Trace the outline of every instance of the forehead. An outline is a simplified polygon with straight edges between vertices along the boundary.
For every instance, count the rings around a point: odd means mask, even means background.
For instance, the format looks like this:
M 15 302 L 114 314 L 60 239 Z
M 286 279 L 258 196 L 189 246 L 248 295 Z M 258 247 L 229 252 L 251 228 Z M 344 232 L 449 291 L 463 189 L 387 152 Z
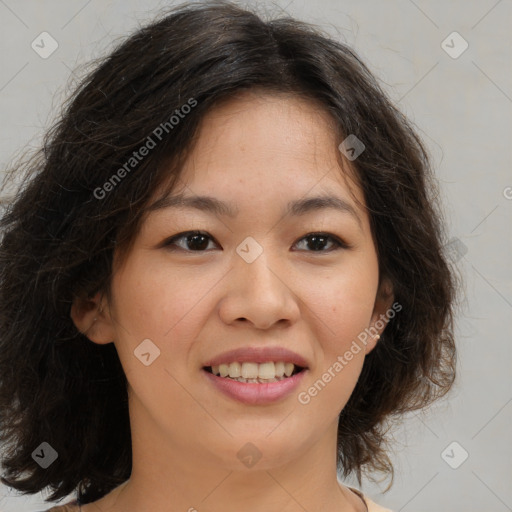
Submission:
M 180 175 L 180 181 L 193 189 L 195 193 L 208 193 L 265 194 L 268 199 L 284 195 L 298 197 L 305 196 L 312 188 L 317 192 L 343 192 L 347 198 L 352 196 L 358 203 L 365 204 L 354 170 L 346 159 L 341 158 L 339 147 L 341 136 L 334 120 L 318 101 L 283 93 L 276 94 L 258 91 L 246 91 L 217 105 L 205 115 L 200 124 L 193 149 L 183 166 Z

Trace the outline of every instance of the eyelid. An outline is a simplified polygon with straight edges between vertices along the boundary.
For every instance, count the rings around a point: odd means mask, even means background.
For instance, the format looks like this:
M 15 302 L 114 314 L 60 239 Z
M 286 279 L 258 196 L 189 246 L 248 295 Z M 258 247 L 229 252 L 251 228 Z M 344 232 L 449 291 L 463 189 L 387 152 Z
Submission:
M 213 236 L 206 231 L 200 230 L 188 230 L 176 234 L 166 239 L 157 246 L 160 247 L 167 247 L 171 246 L 173 242 L 179 239 L 184 238 L 188 236 L 198 235 L 202 235 L 211 239 L 215 244 L 220 245 Z M 193 251 L 182 249 L 181 247 L 177 247 L 177 250 L 181 250 L 184 252 L 193 253 L 210 252 L 208 251 Z
M 318 235 L 327 238 L 331 239 L 336 245 L 338 249 L 345 249 L 347 250 L 353 247 L 344 240 L 344 239 L 339 236 L 329 232 L 323 231 L 312 231 L 303 235 L 295 241 L 293 245 L 295 245 L 300 241 L 314 235 Z M 326 251 L 306 251 L 314 254 L 329 253 L 333 252 L 337 249 Z
M 312 236 L 315 235 L 330 239 L 333 244 L 334 242 L 334 248 L 329 250 L 311 251 L 301 251 L 303 252 L 315 254 L 329 254 L 342 249 L 349 250 L 353 248 L 352 244 L 347 243 L 344 239 L 339 236 L 329 232 L 321 231 L 311 231 L 299 237 L 293 244 L 294 247 L 299 242 Z M 186 238 L 187 236 L 202 235 L 208 238 L 217 245 L 221 246 L 212 235 L 206 231 L 200 230 L 188 230 L 176 234 L 164 240 L 158 247 L 170 247 L 177 240 L 181 238 Z M 197 251 L 188 250 L 177 246 L 176 250 L 188 253 L 205 253 L 210 252 L 209 250 Z

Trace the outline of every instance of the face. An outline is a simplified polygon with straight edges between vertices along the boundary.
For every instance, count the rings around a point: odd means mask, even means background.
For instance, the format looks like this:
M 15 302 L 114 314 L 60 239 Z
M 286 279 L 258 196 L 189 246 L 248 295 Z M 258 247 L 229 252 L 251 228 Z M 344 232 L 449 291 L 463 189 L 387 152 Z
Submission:
M 156 456 L 168 445 L 193 459 L 230 469 L 240 468 L 239 450 L 250 441 L 261 453 L 260 468 L 295 459 L 328 438 L 332 448 L 338 417 L 354 389 L 366 355 L 377 343 L 371 336 L 355 350 L 353 342 L 389 309 L 390 299 L 380 299 L 378 262 L 369 222 L 361 190 L 350 179 L 350 168 L 341 168 L 336 154 L 339 143 L 326 115 L 310 103 L 284 96 L 256 96 L 253 92 L 216 108 L 203 120 L 197 144 L 180 177 L 180 184 L 171 195 L 207 196 L 229 204 L 235 215 L 187 206 L 165 206 L 150 211 L 124 264 L 114 266 L 111 303 L 106 304 L 92 336 L 96 343 L 114 342 L 129 383 L 131 421 L 147 434 L 146 452 Z M 202 367 L 215 357 L 233 349 L 281 347 L 300 355 L 308 365 L 292 391 L 268 403 L 248 403 L 223 393 Z M 340 206 L 288 209 L 288 204 L 320 196 L 334 196 Z M 286 361 L 287 357 L 270 357 L 270 361 Z M 310 391 L 319 378 L 324 385 Z M 199 230 L 199 237 L 187 232 Z

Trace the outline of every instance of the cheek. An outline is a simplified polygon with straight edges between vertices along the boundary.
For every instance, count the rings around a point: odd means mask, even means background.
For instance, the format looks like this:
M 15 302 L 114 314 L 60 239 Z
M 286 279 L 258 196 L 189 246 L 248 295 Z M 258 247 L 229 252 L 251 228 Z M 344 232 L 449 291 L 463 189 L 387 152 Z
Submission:
M 115 326 L 120 350 L 130 355 L 144 339 L 149 339 L 160 349 L 160 357 L 154 361 L 160 364 L 165 363 L 165 367 L 174 366 L 184 367 L 183 355 L 197 335 L 200 325 L 198 317 L 201 313 L 201 307 L 209 290 L 213 288 L 219 279 L 218 275 L 201 271 L 197 268 L 171 268 L 168 263 L 160 261 L 152 261 L 140 251 L 132 256 L 115 276 L 112 285 L 112 291 L 115 298 Z
M 308 297 L 308 305 L 312 311 L 309 318 L 316 319 L 309 324 L 315 327 L 312 335 L 317 341 L 317 363 L 308 387 L 304 387 L 299 390 L 298 400 L 307 410 L 310 415 L 323 423 L 328 424 L 338 416 L 348 401 L 356 385 L 364 363 L 365 346 L 357 338 L 369 324 L 373 309 L 374 283 L 359 275 L 358 279 L 347 276 L 326 280 L 323 286 L 317 287 Z
M 331 270 L 323 276 L 317 276 L 308 281 L 303 281 L 302 295 L 308 298 L 306 302 L 318 319 L 315 324 L 321 329 L 321 333 L 317 333 L 319 340 L 324 340 L 324 351 L 330 347 L 339 351 L 343 350 L 348 345 L 369 325 L 374 306 L 378 282 L 378 272 L 370 260 L 367 265 L 347 265 L 344 269 L 335 272 Z
M 216 282 L 211 275 L 203 280 L 178 270 L 169 271 L 163 264 L 151 265 L 148 260 L 134 254 L 114 277 L 112 284 L 112 293 L 115 299 L 114 312 L 116 335 L 115 345 L 132 393 L 151 410 L 155 418 L 174 418 L 176 411 L 189 410 L 191 406 L 190 397 L 180 385 L 190 378 L 190 369 L 187 365 L 188 354 L 200 327 L 198 315 L 205 313 L 201 309 L 201 300 Z M 144 362 L 144 353 L 149 353 L 147 366 Z

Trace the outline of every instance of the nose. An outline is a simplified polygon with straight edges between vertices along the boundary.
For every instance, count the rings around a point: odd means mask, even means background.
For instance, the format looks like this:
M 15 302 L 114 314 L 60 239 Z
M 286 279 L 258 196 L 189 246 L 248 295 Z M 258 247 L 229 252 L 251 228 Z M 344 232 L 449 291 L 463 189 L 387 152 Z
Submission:
M 256 329 L 267 329 L 276 324 L 291 324 L 297 321 L 300 311 L 297 296 L 293 289 L 293 282 L 290 282 L 290 273 L 285 271 L 283 264 L 277 264 L 275 258 L 270 261 L 265 250 L 253 263 L 248 263 L 240 257 L 235 256 L 232 270 L 227 274 L 228 284 L 223 298 L 220 305 L 219 314 L 224 323 L 230 325 L 240 322 L 250 322 Z

